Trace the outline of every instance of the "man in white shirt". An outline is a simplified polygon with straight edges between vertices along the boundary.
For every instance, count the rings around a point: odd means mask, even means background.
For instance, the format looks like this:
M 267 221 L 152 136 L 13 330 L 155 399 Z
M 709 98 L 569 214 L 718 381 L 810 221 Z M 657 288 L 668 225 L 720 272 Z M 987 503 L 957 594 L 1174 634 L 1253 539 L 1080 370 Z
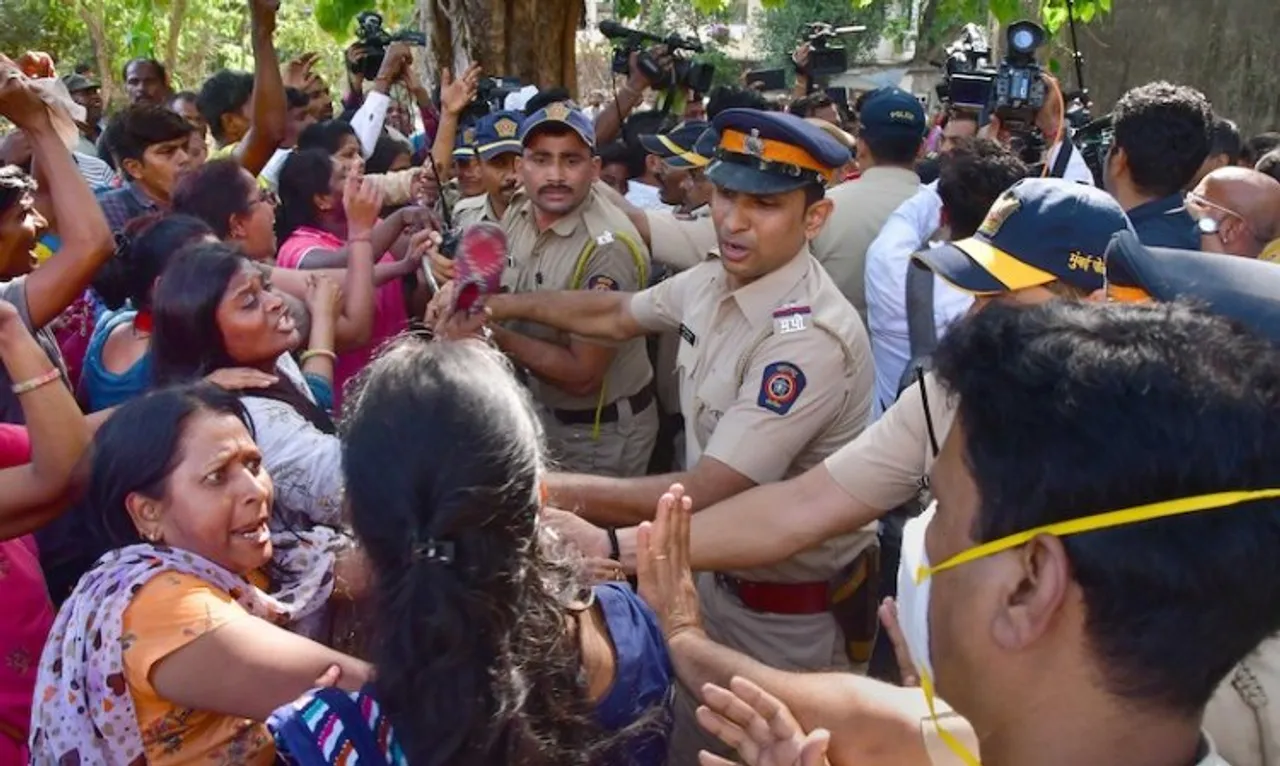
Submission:
M 910 344 L 907 330 L 906 275 L 912 254 L 925 247 L 943 224 L 943 202 L 936 182 L 922 187 L 891 214 L 867 251 L 865 271 L 867 318 L 876 365 L 876 395 L 873 402 L 872 419 L 876 419 L 896 397 L 900 379 L 910 358 Z M 956 290 L 935 276 L 933 294 L 936 335 L 940 338 L 951 323 L 969 309 L 973 296 Z M 963 137 L 978 134 L 976 115 L 970 112 L 956 111 L 951 113 L 946 124 L 941 148 L 944 155 Z M 1065 179 L 1094 186 L 1092 175 L 1080 152 L 1072 147 L 1063 175 Z M 1053 168 L 1066 142 L 1060 141 L 1046 155 L 1046 168 Z M 999 135 L 998 122 L 983 129 L 984 134 Z

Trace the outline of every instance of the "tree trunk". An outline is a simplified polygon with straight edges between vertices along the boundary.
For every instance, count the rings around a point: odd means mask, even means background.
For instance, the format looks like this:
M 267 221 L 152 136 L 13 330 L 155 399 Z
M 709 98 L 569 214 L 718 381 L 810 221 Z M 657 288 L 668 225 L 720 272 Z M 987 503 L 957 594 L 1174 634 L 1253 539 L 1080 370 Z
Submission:
M 428 41 L 429 60 L 426 64 L 429 77 L 446 67 L 456 71 L 473 62 L 479 62 L 487 76 L 515 77 L 541 88 L 564 86 L 572 93 L 576 91 L 576 34 L 583 11 L 583 0 L 418 0 L 421 22 Z
M 110 105 L 117 89 L 112 52 L 110 48 L 105 30 L 105 14 L 102 0 L 82 0 L 77 5 L 77 9 L 86 26 L 89 36 L 100 80 L 101 92 L 104 104 Z
M 188 0 L 172 0 L 169 13 L 169 21 L 165 53 L 165 68 L 170 73 L 174 73 L 177 62 L 179 40 L 188 5 Z

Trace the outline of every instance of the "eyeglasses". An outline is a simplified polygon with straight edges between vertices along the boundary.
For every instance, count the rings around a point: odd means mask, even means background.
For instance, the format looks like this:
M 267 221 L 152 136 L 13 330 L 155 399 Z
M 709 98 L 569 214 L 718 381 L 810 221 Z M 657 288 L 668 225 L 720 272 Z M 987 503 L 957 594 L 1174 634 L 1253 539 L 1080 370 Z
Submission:
M 267 188 L 262 188 L 258 197 L 253 204 L 264 203 L 274 208 L 279 206 L 280 202 L 278 195 L 274 190 Z
M 1203 235 L 1218 235 L 1221 229 L 1222 221 L 1228 217 L 1236 217 L 1255 239 L 1258 239 L 1248 221 L 1239 213 L 1227 207 L 1218 204 L 1194 192 L 1186 194 L 1185 203 L 1185 209 L 1195 218 L 1198 231 Z M 1210 211 L 1217 211 L 1223 215 L 1219 218 L 1215 218 L 1210 215 Z

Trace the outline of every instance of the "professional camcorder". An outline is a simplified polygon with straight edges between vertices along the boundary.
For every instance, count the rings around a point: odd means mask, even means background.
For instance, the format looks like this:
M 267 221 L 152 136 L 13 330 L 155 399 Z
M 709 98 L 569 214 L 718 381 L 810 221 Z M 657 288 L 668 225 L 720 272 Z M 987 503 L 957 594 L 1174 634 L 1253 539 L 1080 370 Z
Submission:
M 426 39 L 422 33 L 409 30 L 392 33 L 387 32 L 384 27 L 384 19 L 379 13 L 372 11 L 364 11 L 357 16 L 356 36 L 359 44 L 366 53 L 359 58 L 347 64 L 352 73 L 361 75 L 366 79 L 376 78 L 385 57 L 386 48 L 394 42 L 406 42 L 419 46 L 426 46 Z
M 658 91 L 683 87 L 702 93 L 710 90 L 714 76 L 714 67 L 710 64 L 695 61 L 678 53 L 701 53 L 704 49 L 699 41 L 674 34 L 664 37 L 627 27 L 612 21 L 604 21 L 599 24 L 599 31 L 615 43 L 612 72 L 625 76 L 630 73 L 629 61 L 631 53 L 639 52 L 639 68 Z M 645 49 L 646 45 L 664 45 L 673 56 L 671 66 L 664 68 Z
M 472 122 L 481 118 L 493 111 L 502 109 L 506 98 L 509 94 L 519 91 L 523 86 L 518 78 L 502 77 L 491 77 L 481 79 L 477 85 L 476 94 L 472 101 L 461 114 L 462 123 Z
M 943 65 L 945 72 L 943 81 L 938 87 L 938 96 L 952 106 L 995 116 L 1012 137 L 1011 144 L 1025 161 L 1033 164 L 1040 162 L 1045 145 L 1044 137 L 1035 126 L 1036 115 L 1044 107 L 1047 92 L 1042 69 L 1035 59 L 1035 51 L 1045 43 L 1046 34 L 1043 28 L 1031 21 L 1024 20 L 1012 23 L 1006 31 L 1006 56 L 997 66 L 991 64 L 991 49 L 981 28 L 974 24 L 966 25 L 960 37 L 946 49 L 948 57 Z
M 981 28 L 974 24 L 967 24 L 960 37 L 947 50 L 944 80 L 938 87 L 938 97 L 957 107 L 986 111 L 1000 119 L 1002 126 L 1014 132 L 1028 130 L 1034 124 L 1035 116 L 1045 104 L 1046 92 L 1042 69 L 1035 59 L 1035 52 L 1046 40 L 1045 30 L 1033 22 L 1024 20 L 1011 24 L 1006 31 L 1007 49 L 1005 58 L 996 67 L 991 64 L 991 49 Z
M 827 77 L 845 72 L 848 68 L 847 50 L 836 42 L 840 36 L 866 31 L 864 26 L 833 27 L 830 23 L 814 22 L 807 25 L 803 40 L 810 48 L 807 66 L 804 73 L 813 78 Z

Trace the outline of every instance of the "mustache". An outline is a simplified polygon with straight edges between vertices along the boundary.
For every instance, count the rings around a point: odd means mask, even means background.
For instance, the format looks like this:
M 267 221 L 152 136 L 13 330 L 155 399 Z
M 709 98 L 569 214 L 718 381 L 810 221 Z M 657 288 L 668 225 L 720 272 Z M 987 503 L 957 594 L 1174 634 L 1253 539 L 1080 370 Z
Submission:
M 572 189 L 568 186 L 557 184 L 550 184 L 539 188 L 538 190 L 538 194 L 542 194 L 547 192 L 554 191 L 569 193 L 572 193 Z

